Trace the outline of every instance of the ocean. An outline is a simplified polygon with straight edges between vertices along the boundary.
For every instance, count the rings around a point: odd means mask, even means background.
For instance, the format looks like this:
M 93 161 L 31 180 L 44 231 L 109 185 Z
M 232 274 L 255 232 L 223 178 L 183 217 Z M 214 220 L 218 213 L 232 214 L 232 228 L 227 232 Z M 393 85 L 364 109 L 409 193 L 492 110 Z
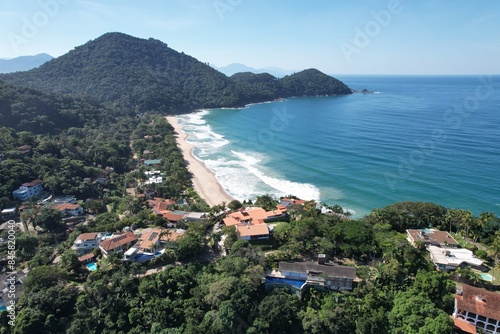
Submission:
M 447 207 L 470 210 L 476 215 L 485 210 L 500 215 L 500 76 L 336 76 L 353 89 L 368 89 L 371 93 L 357 93 L 347 96 L 292 98 L 282 101 L 250 105 L 244 108 L 206 110 L 179 116 L 179 121 L 194 147 L 194 154 L 212 170 L 224 189 L 237 200 L 248 200 L 267 193 L 277 197 L 291 194 L 307 200 L 313 199 L 329 205 L 338 204 L 359 218 L 375 209 L 400 201 L 430 201 Z

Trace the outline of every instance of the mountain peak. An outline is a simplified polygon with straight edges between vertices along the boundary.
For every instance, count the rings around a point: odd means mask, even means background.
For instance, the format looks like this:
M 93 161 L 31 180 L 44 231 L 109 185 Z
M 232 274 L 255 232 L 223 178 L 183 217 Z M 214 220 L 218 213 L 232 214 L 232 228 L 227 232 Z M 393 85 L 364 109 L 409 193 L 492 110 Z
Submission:
M 327 94 L 348 94 L 339 81 L 316 70 L 309 70 L 298 73 L 296 78 L 289 76 L 287 80 L 281 81 L 268 74 L 255 77 L 246 75 L 230 78 L 207 65 L 186 54 L 175 51 L 166 44 L 153 38 L 143 39 L 117 32 L 109 32 L 76 48 L 66 54 L 28 72 L 3 75 L 0 78 L 11 83 L 50 92 L 69 94 L 108 104 L 116 105 L 125 110 L 140 112 L 153 111 L 167 113 L 176 113 L 190 111 L 201 108 L 229 107 L 240 106 L 253 102 L 261 102 L 281 97 Z M 297 87 L 306 88 L 308 79 L 313 79 L 323 87 L 309 85 L 308 90 L 301 91 Z M 288 87 L 295 87 L 292 91 Z

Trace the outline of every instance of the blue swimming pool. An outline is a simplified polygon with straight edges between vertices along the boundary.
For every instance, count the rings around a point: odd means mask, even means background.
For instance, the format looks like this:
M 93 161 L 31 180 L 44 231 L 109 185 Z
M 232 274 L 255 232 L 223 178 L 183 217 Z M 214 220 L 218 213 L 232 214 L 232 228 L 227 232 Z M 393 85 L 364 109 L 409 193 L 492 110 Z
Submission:
M 483 280 L 491 282 L 493 281 L 493 279 L 492 275 L 485 273 L 481 273 L 480 276 Z
M 92 262 L 87 264 L 86 263 L 86 267 L 91 271 L 93 271 L 97 270 L 97 266 L 96 263 Z
M 0 313 L 2 311 L 6 311 L 7 309 L 7 307 L 5 306 L 1 306 L 0 309 Z
M 285 284 L 291 285 L 300 289 L 305 282 L 305 280 L 295 280 L 283 278 L 267 276 L 266 279 L 266 283 Z

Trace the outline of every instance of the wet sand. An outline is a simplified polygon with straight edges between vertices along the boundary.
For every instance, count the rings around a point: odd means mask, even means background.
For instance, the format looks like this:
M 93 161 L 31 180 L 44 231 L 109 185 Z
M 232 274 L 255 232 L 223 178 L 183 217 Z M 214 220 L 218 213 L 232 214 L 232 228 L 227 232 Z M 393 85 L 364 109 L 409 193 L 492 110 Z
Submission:
M 182 131 L 182 125 L 180 125 L 176 117 L 172 116 L 168 116 L 167 119 L 178 134 L 176 138 L 178 146 L 182 152 L 189 171 L 193 177 L 193 185 L 196 192 L 206 201 L 208 205 L 212 206 L 220 204 L 224 202 L 227 204 L 234 199 L 224 191 L 214 174 L 205 164 L 194 156 L 192 153 L 194 146 L 186 141 L 187 137 L 186 133 Z

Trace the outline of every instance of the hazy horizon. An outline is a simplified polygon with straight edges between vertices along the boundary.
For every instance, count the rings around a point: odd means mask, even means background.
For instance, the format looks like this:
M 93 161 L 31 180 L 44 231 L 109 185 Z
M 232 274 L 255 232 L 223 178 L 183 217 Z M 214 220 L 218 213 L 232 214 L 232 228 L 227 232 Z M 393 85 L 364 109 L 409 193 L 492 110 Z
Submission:
M 154 38 L 164 42 L 177 51 L 186 53 L 202 61 L 221 67 L 234 63 L 240 63 L 253 68 L 276 67 L 294 71 L 306 68 L 316 68 L 328 74 L 347 75 L 365 74 L 404 75 L 475 75 L 500 73 L 500 19 L 500 3 L 490 0 L 482 2 L 480 6 L 464 0 L 456 1 L 452 4 L 436 2 L 416 2 L 408 0 L 360 1 L 355 3 L 318 1 L 313 4 L 302 1 L 290 3 L 281 0 L 270 3 L 260 0 L 250 2 L 239 0 L 150 1 L 146 7 L 137 2 L 112 0 L 105 3 L 94 0 L 42 0 L 28 4 L 23 2 L 5 2 L 0 17 L 0 28 L 2 32 L 0 59 L 43 53 L 58 57 L 81 45 L 106 33 L 116 31 L 142 38 Z

